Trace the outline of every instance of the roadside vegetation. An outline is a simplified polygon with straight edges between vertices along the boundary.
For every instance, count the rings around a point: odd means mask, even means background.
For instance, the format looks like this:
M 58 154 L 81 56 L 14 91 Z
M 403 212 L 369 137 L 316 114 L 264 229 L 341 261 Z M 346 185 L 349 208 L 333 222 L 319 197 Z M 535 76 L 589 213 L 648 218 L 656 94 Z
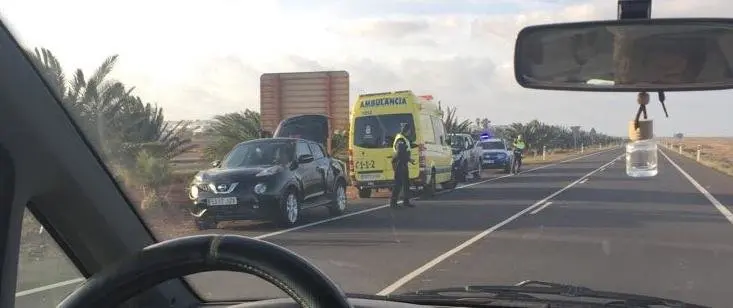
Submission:
M 733 138 L 729 137 L 683 137 L 681 133 L 674 138 L 662 138 L 659 140 L 663 145 L 668 147 L 675 152 L 694 160 L 697 160 L 697 151 L 700 150 L 700 158 L 699 163 L 731 176 L 733 176 Z

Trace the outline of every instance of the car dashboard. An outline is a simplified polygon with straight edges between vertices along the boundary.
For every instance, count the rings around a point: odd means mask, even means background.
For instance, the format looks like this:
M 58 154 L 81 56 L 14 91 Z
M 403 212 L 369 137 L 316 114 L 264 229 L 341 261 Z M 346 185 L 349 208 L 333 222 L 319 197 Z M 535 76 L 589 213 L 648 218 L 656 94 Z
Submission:
M 299 308 L 300 306 L 293 300 L 289 298 L 280 298 L 276 299 L 272 299 L 234 304 L 236 303 L 226 303 L 206 304 L 199 306 L 202 308 Z M 408 303 L 362 298 L 350 298 L 349 301 L 354 308 L 408 308 L 431 307 L 450 307 L 452 308 L 464 306 L 444 306 L 422 305 Z

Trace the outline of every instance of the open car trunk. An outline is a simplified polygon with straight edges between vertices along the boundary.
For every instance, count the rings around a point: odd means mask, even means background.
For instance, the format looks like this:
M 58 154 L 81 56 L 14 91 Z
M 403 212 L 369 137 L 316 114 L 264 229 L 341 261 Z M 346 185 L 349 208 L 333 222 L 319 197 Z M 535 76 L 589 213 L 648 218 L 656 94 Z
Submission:
M 274 133 L 273 137 L 300 138 L 313 141 L 321 144 L 330 152 L 330 133 L 328 117 L 323 115 L 302 115 L 298 116 L 294 116 L 281 121 Z

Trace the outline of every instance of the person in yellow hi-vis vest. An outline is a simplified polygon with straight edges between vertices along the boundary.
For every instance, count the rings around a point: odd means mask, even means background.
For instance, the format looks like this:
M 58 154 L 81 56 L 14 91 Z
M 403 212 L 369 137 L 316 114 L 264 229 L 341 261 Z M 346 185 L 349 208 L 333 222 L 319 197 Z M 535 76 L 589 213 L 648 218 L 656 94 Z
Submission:
M 410 134 L 410 129 L 409 124 L 404 124 L 401 129 L 401 132 L 395 135 L 393 146 L 392 164 L 394 172 L 394 180 L 390 202 L 391 207 L 397 207 L 397 201 L 402 191 L 403 201 L 403 205 L 411 207 L 415 207 L 410 201 L 409 176 L 408 163 L 415 163 L 411 158 L 411 146 L 409 138 Z
M 520 172 L 522 161 L 523 152 L 526 146 L 521 134 L 517 136 L 517 137 L 513 144 L 514 150 L 514 160 L 515 158 L 517 164 L 516 166 L 516 170 L 511 170 L 516 173 Z

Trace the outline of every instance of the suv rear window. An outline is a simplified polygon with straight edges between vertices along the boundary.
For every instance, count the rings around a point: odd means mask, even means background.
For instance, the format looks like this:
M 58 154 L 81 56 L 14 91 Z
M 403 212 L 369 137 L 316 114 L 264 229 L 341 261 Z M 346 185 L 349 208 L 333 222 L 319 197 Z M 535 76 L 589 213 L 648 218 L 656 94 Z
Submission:
M 482 142 L 481 145 L 482 149 L 487 150 L 505 150 L 505 146 L 503 142 L 497 141 L 492 141 L 490 142 Z
M 412 147 L 416 146 L 415 141 L 415 128 L 412 114 L 389 114 L 387 115 L 363 116 L 355 118 L 354 131 L 354 145 L 359 147 L 368 148 L 391 148 L 396 134 L 400 132 L 402 124 L 409 125 L 411 133 L 409 137 Z
M 273 137 L 300 138 L 316 142 L 325 146 L 329 135 L 328 118 L 321 115 L 305 115 L 292 117 L 281 122 L 276 131 Z

